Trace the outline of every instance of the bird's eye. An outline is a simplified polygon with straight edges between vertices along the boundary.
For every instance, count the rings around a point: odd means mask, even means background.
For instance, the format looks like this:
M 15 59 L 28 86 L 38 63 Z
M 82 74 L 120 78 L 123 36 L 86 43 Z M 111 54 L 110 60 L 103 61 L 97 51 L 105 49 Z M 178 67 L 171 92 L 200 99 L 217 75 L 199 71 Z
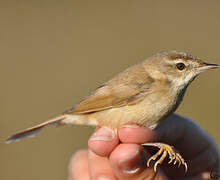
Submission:
M 177 63 L 176 66 L 178 70 L 182 70 L 185 69 L 185 64 L 183 63 Z

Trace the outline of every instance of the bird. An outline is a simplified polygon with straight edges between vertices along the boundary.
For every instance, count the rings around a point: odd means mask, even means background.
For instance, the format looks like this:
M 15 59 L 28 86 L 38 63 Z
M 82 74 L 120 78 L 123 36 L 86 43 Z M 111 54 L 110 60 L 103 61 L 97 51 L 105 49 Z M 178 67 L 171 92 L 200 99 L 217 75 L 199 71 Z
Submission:
M 128 124 L 135 124 L 153 129 L 175 111 L 183 99 L 184 95 L 189 84 L 201 73 L 207 70 L 218 68 L 219 65 L 205 62 L 201 59 L 191 55 L 182 51 L 171 50 L 157 53 L 143 61 L 126 69 L 99 87 L 87 97 L 78 104 L 58 116 L 40 124 L 16 133 L 10 136 L 6 139 L 6 143 L 18 141 L 23 138 L 35 136 L 42 128 L 51 125 L 88 125 L 109 128 L 116 132 L 121 127 Z M 173 146 L 160 142 L 159 142 L 141 144 L 144 146 L 153 146 L 159 148 L 158 152 L 148 159 L 147 166 L 150 167 L 150 161 L 155 160 L 154 169 L 156 173 L 158 165 L 163 163 L 164 159 L 168 156 L 170 160 L 169 163 L 183 165 L 187 172 L 187 164 L 182 156 Z

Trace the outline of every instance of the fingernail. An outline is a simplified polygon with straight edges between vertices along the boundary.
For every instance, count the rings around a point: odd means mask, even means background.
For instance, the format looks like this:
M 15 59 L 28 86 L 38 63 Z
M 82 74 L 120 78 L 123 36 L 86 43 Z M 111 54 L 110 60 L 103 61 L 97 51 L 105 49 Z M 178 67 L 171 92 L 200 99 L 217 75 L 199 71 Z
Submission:
M 99 129 L 94 133 L 93 134 L 90 138 L 91 141 L 112 141 L 115 137 L 115 132 L 113 130 L 105 128 L 101 128 Z
M 210 172 L 205 172 L 201 174 L 201 178 L 204 179 L 210 179 L 210 175 L 211 177 Z M 213 180 L 215 178 L 214 176 Z
M 140 170 L 140 160 L 139 160 L 140 158 L 136 156 L 139 154 L 139 150 L 136 150 L 136 151 L 127 157 L 121 160 L 120 159 L 119 165 L 122 170 L 123 173 L 130 174 L 134 174 Z
M 100 178 L 99 176 L 97 180 L 111 180 L 111 178 L 105 176 L 101 176 Z
M 135 124 L 128 124 L 126 125 L 125 125 L 121 128 L 139 128 L 141 127 Z
M 123 173 L 128 174 L 135 174 L 136 173 L 141 169 L 138 167 L 131 169 L 125 169 L 123 171 L 122 169 Z

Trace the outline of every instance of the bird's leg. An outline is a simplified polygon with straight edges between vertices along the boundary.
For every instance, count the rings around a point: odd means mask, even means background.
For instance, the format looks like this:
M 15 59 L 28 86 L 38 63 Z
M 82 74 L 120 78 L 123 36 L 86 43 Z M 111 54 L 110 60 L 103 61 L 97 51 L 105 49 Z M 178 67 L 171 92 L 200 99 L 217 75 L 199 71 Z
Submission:
M 162 163 L 168 154 L 169 159 L 170 159 L 168 163 L 170 163 L 169 164 L 173 162 L 174 166 L 177 162 L 178 163 L 178 167 L 182 164 L 185 168 L 185 172 L 187 172 L 187 165 L 183 158 L 182 157 L 179 153 L 175 151 L 174 147 L 171 146 L 167 144 L 161 143 L 144 143 L 146 144 L 142 144 L 142 146 L 153 146 L 159 148 L 159 151 L 151 157 L 149 159 L 147 162 L 147 165 L 149 168 L 151 160 L 157 160 L 155 159 L 160 158 L 155 162 L 154 166 L 154 170 L 156 173 L 156 171 L 158 164 L 162 164 Z

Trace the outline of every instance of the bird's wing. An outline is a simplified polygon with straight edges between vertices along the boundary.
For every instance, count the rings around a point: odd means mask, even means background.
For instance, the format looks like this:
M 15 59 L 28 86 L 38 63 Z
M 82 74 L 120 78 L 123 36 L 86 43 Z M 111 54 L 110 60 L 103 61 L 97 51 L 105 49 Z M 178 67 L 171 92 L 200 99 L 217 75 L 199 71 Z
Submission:
M 134 67 L 128 69 L 111 80 L 99 88 L 91 95 L 76 106 L 69 110 L 64 113 L 71 114 L 79 114 L 90 113 L 94 112 L 122 106 L 135 104 L 143 100 L 147 93 L 149 93 L 152 85 L 154 81 L 146 72 L 144 68 L 141 66 L 132 66 Z

